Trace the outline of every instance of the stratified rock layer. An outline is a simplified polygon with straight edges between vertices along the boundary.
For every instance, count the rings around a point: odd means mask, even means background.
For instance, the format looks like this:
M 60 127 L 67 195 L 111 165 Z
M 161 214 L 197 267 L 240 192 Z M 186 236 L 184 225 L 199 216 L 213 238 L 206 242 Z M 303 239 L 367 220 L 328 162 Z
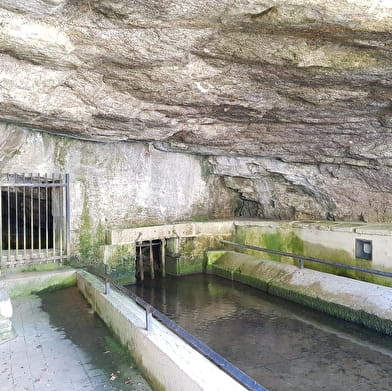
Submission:
M 274 218 L 317 218 L 389 221 L 392 202 L 390 171 L 392 139 L 392 60 L 392 4 L 388 1 L 343 0 L 331 1 L 311 0 L 285 1 L 233 0 L 185 1 L 163 0 L 139 1 L 4 0 L 0 6 L 0 121 L 75 138 L 104 141 L 146 141 L 159 150 L 209 155 L 212 173 L 223 177 L 226 186 L 236 191 L 241 201 L 236 213 L 240 215 Z

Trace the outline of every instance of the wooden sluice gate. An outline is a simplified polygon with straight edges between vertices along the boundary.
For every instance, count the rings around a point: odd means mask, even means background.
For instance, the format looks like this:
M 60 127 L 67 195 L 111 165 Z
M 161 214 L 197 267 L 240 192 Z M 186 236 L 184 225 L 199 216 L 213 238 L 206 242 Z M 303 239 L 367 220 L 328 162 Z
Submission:
M 158 275 L 165 277 L 165 268 L 166 248 L 165 250 L 166 243 L 166 239 L 153 240 L 138 242 L 136 244 L 136 274 L 137 278 L 143 281 L 147 274 L 152 280 Z

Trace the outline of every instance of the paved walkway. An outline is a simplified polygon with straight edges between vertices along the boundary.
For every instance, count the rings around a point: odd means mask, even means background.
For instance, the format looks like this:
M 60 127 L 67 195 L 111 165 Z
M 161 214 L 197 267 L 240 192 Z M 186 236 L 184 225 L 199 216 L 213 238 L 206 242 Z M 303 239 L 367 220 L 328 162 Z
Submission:
M 111 335 L 105 325 L 91 310 L 76 288 L 70 288 L 65 290 L 54 292 L 40 296 L 33 296 L 12 299 L 14 311 L 13 322 L 18 336 L 13 340 L 0 345 L 0 391 L 97 391 L 114 390 L 147 391 L 152 390 L 135 367 L 134 362 Z

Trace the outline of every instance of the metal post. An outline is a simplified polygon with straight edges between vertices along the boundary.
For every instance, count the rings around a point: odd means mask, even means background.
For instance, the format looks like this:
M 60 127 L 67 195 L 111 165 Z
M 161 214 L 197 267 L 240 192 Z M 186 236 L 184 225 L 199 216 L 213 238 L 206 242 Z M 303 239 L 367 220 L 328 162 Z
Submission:
M 300 269 L 303 269 L 304 267 L 304 260 L 300 258 L 299 261 L 299 265 Z
M 140 278 L 142 282 L 144 279 L 144 268 L 142 254 L 142 242 L 140 242 L 139 251 L 139 266 Z
M 104 294 L 107 295 L 109 295 L 110 291 L 110 282 L 108 278 L 105 278 Z
M 65 202 L 66 206 L 66 212 L 65 210 L 66 216 L 66 253 L 68 260 L 70 256 L 71 237 L 70 236 L 70 176 L 69 174 L 65 174 L 65 179 L 66 189 L 65 187 L 66 198 Z
M 64 193 L 63 188 L 60 188 L 59 191 L 59 201 L 58 199 L 59 205 L 59 245 L 60 259 L 60 263 L 64 262 L 63 261 L 63 231 L 64 227 L 63 214 L 63 199 Z M 60 173 L 59 175 L 59 180 L 60 184 L 62 181 L 62 177 Z
M 38 196 L 38 252 L 40 258 L 41 256 L 41 188 L 38 183 L 38 190 L 37 188 Z M 40 173 L 38 173 L 38 179 L 40 183 Z
M 8 230 L 7 234 L 8 234 L 7 240 L 8 244 L 8 261 L 10 261 L 11 253 L 11 233 L 10 214 L 10 187 L 8 184 L 7 191 L 7 197 L 8 195 L 7 202 L 7 226 Z M 9 182 L 9 178 L 8 176 L 8 180 Z
M 151 305 L 147 305 L 146 308 L 146 330 L 148 331 L 152 331 L 152 309 Z
M 165 251 L 166 241 L 167 240 L 163 239 L 161 241 L 161 255 L 162 273 L 162 277 L 165 277 L 166 273 L 166 266 Z
M 19 240 L 18 213 L 18 187 L 16 187 L 14 188 L 15 198 L 15 261 L 17 261 L 18 255 Z M 17 175 L 15 172 L 14 179 L 14 184 L 18 183 L 17 182 Z
M 26 258 L 27 252 L 26 247 L 27 249 L 26 240 L 26 186 L 23 186 L 23 250 L 24 258 Z M 26 175 L 24 172 L 22 178 L 23 184 L 27 183 L 26 182 Z
M 53 203 L 54 197 L 54 191 L 55 187 L 53 187 L 52 190 L 52 226 L 53 254 L 53 258 L 56 258 L 56 216 L 57 218 L 54 208 L 54 201 Z M 55 182 L 55 175 L 56 174 L 52 173 L 52 184 L 56 183 Z
M 34 207 L 33 198 L 33 186 L 31 186 L 30 193 L 30 237 L 31 243 L 30 247 L 31 251 L 31 258 L 33 258 L 34 239 L 34 235 L 33 216 Z M 31 177 L 30 179 L 32 185 L 33 183 L 33 173 L 31 173 Z
M 47 173 L 46 172 L 44 182 L 46 186 L 45 187 L 45 236 L 46 252 L 46 256 L 48 260 L 49 254 L 49 242 L 48 223 L 48 188 L 47 186 L 49 182 Z
M 2 229 L 3 231 L 2 222 L 3 211 L 2 206 L 2 187 L 0 187 L 0 274 L 1 276 L 1 272 L 3 260 L 3 240 Z
M 150 271 L 151 279 L 155 279 L 154 266 L 153 251 L 152 242 L 150 239 L 149 246 L 150 264 Z

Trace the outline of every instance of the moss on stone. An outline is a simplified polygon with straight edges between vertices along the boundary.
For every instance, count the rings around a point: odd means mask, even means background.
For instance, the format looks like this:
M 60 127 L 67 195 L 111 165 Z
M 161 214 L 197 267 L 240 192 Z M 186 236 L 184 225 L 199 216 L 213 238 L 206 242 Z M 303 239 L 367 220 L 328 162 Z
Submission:
M 323 299 L 324 293 L 320 286 L 314 284 L 310 287 L 302 287 L 290 285 L 293 271 L 292 266 L 286 265 L 275 265 L 269 261 L 265 261 L 246 255 L 229 252 L 215 259 L 208 267 L 208 272 L 232 280 L 254 287 L 273 295 L 278 296 L 339 318 L 359 324 L 363 325 L 369 328 L 388 335 L 392 335 L 392 321 L 388 319 L 383 319 L 373 314 L 365 312 L 364 310 L 357 310 L 330 300 Z M 214 254 L 212 254 L 210 259 L 214 259 Z
M 362 310 L 356 310 L 352 308 L 328 301 L 322 299 L 318 297 L 312 297 L 300 292 L 296 292 L 289 288 L 279 285 L 270 284 L 267 290 L 269 294 L 275 295 L 308 307 L 321 312 L 326 313 L 332 316 L 365 326 L 366 327 L 387 335 L 392 335 L 392 322 L 387 319 L 382 319 L 375 315 L 366 312 Z
M 344 250 L 331 248 L 323 245 L 304 241 L 295 233 L 291 227 L 282 226 L 277 229 L 272 229 L 268 227 L 259 227 L 255 226 L 251 227 L 237 226 L 234 238 L 234 241 L 255 246 L 302 255 L 345 264 L 352 266 L 357 266 L 371 269 L 373 266 L 371 261 L 362 260 L 354 258 L 350 253 Z M 347 277 L 387 286 L 392 287 L 392 279 L 385 277 L 370 274 L 358 271 L 350 270 L 339 267 L 305 261 L 305 267 L 323 272 Z M 250 255 L 279 262 L 298 265 L 298 261 L 291 258 L 278 255 L 270 254 L 254 250 L 236 248 L 237 251 Z M 339 224 L 336 222 L 325 222 L 326 225 Z M 349 227 L 353 223 L 347 223 Z M 382 270 L 389 271 L 387 268 Z M 317 222 L 318 225 L 323 222 Z
M 61 263 L 57 262 L 52 262 L 48 263 L 44 263 L 38 264 L 26 265 L 22 267 L 20 269 L 16 269 L 13 271 L 30 272 L 36 272 L 45 271 L 58 270 L 64 268 L 64 267 Z
M 180 238 L 178 252 L 177 254 L 173 254 L 167 253 L 168 257 L 166 265 L 166 273 L 179 275 L 196 273 L 200 273 L 206 270 L 208 262 L 206 251 L 213 249 L 221 249 L 225 246 L 220 243 L 223 236 L 202 235 L 195 237 Z
M 48 292 L 73 286 L 76 284 L 76 274 L 74 273 L 65 276 L 61 273 L 57 274 L 53 274 L 49 276 L 33 274 L 30 276 L 26 272 L 26 277 L 23 281 L 9 285 L 7 289 L 11 297 L 23 296 L 27 296 L 33 294 Z

